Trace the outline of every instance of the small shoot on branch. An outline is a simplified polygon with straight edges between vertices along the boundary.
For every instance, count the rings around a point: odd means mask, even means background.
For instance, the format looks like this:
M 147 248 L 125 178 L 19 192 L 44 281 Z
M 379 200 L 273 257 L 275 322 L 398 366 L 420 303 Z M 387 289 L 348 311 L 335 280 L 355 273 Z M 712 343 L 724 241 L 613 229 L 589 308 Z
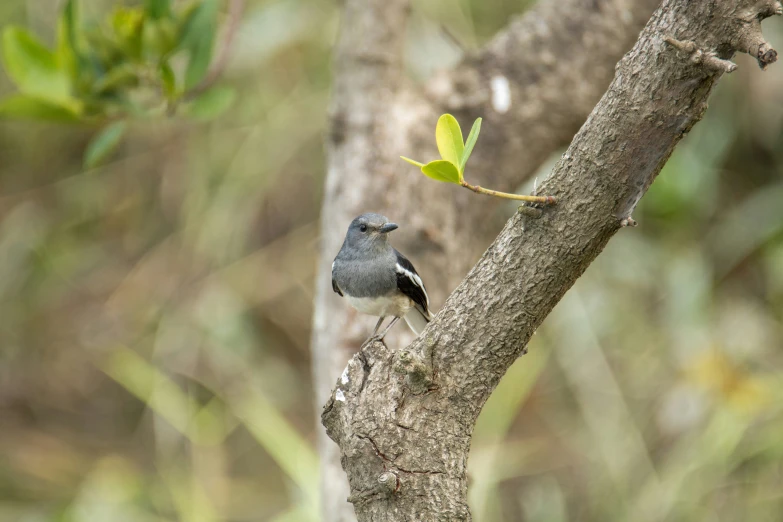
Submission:
M 442 114 L 438 120 L 436 128 L 436 142 L 438 150 L 442 159 L 431 161 L 426 164 L 401 156 L 402 159 L 420 168 L 425 175 L 437 181 L 456 184 L 478 193 L 498 197 L 547 205 L 554 205 L 556 201 L 555 197 L 545 196 L 521 195 L 501 192 L 488 189 L 468 183 L 464 178 L 464 169 L 478 138 L 481 125 L 481 118 L 476 119 L 468 136 L 467 141 L 463 142 L 463 136 L 458 122 L 451 114 Z

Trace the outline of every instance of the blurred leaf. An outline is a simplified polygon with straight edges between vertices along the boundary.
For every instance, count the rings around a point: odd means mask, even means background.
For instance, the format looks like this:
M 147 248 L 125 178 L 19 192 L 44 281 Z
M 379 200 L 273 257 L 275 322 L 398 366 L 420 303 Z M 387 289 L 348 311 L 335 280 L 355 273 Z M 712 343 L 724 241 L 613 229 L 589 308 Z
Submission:
M 176 520 L 183 522 L 220 522 L 224 519 L 218 515 L 207 490 L 195 474 L 180 467 L 174 465 L 161 470 L 160 474 L 163 478 L 166 488 L 174 503 L 177 515 Z M 127 518 L 127 522 L 133 519 Z
M 462 159 L 464 147 L 462 133 L 459 125 L 456 119 L 450 114 L 442 114 L 438 120 L 436 128 L 436 139 L 437 147 L 442 159 L 450 162 L 455 165 L 460 165 Z
M 139 81 L 136 70 L 132 65 L 125 63 L 112 68 L 108 73 L 95 82 L 92 88 L 92 92 L 99 94 L 108 94 L 123 88 L 138 85 Z
M 400 156 L 400 158 L 411 164 L 416 166 L 420 168 L 425 166 L 424 165 L 424 164 L 411 159 L 403 156 Z
M 177 46 L 178 29 L 175 21 L 168 17 L 153 20 L 149 20 L 144 26 L 143 44 L 146 55 L 151 59 L 155 59 L 166 58 Z
M 12 119 L 32 119 L 57 122 L 73 122 L 78 120 L 79 115 L 70 109 L 44 100 L 21 94 L 17 94 L 0 101 L 0 117 Z
M 189 54 L 189 59 L 185 74 L 184 86 L 185 90 L 189 90 L 199 84 L 208 71 L 212 56 L 213 45 L 217 28 L 218 0 L 202 0 L 189 14 L 183 27 L 180 42 L 180 48 L 188 50 Z
M 8 74 L 22 93 L 38 97 L 64 105 L 71 104 L 75 101 L 70 97 L 70 81 L 65 69 L 60 69 L 54 54 L 46 48 L 27 31 L 21 28 L 11 26 L 5 29 L 3 36 L 3 55 L 6 69 Z
M 232 412 L 236 415 L 287 475 L 292 479 L 315 505 L 319 494 L 319 460 L 313 448 L 263 394 L 252 388 L 247 387 L 235 396 L 224 399 Z
M 151 19 L 156 20 L 162 18 L 169 17 L 171 14 L 171 0 L 146 0 L 145 2 L 146 10 Z
M 529 396 L 548 360 L 550 353 L 545 346 L 533 346 L 524 358 L 520 359 L 511 366 L 506 374 L 507 378 L 502 379 L 486 403 L 476 423 L 472 440 L 474 445 L 487 445 L 500 443 L 505 437 L 522 406 Z
M 508 442 L 504 442 L 523 405 L 530 395 L 534 386 L 545 367 L 550 353 L 546 347 L 533 342 L 527 355 L 513 364 L 486 403 L 476 423 L 472 439 L 471 458 L 469 465 L 469 473 L 474 482 L 468 492 L 470 506 L 477 520 L 488 519 L 486 511 L 497 493 L 497 483 L 504 478 L 503 467 L 520 471 L 527 468 L 518 466 L 526 457 L 525 450 L 536 455 L 535 444 L 531 439 L 524 439 L 524 451 L 515 450 Z
M 756 191 L 722 215 L 720 221 L 709 231 L 704 239 L 715 260 L 718 276 L 725 277 L 741 263 L 765 245 L 780 237 L 783 230 L 783 183 L 768 185 Z
M 90 61 L 94 73 L 99 75 L 104 73 L 108 70 L 125 61 L 127 57 L 120 44 L 115 38 L 115 35 L 110 31 L 98 26 L 93 25 L 83 31 L 82 33 L 91 52 Z
M 125 121 L 119 121 L 109 125 L 93 138 L 87 148 L 84 159 L 84 168 L 94 168 L 112 153 L 116 149 L 127 129 L 127 125 Z
M 65 5 L 62 13 L 58 20 L 57 45 L 57 60 L 59 68 L 67 71 L 73 81 L 77 80 L 79 73 L 80 63 L 80 51 L 78 43 L 78 0 L 68 0 Z
M 207 120 L 215 118 L 230 108 L 236 98 L 236 90 L 232 88 L 223 86 L 216 86 L 199 95 L 187 108 L 187 114 L 192 117 L 202 120 Z
M 188 396 L 167 376 L 132 350 L 125 347 L 116 347 L 108 361 L 101 368 L 106 374 L 142 401 L 158 415 L 165 420 L 174 428 L 195 443 L 209 445 L 220 444 L 227 433 L 220 418 L 222 414 L 222 408 L 218 408 L 214 400 L 202 407 L 192 398 Z
M 176 76 L 168 62 L 162 62 L 159 68 L 160 79 L 165 93 L 169 99 L 174 98 L 177 94 Z
M 460 175 L 458 169 L 454 163 L 446 160 L 435 160 L 421 167 L 422 172 L 429 177 L 438 181 L 458 184 L 460 180 Z
M 119 43 L 123 51 L 130 57 L 136 60 L 140 59 L 142 55 L 142 38 L 145 19 L 145 14 L 143 10 L 136 8 L 117 7 L 112 16 L 112 27 Z
M 480 130 L 482 120 L 481 118 L 477 118 L 474 123 L 465 144 L 465 147 L 460 161 L 459 168 L 460 172 L 464 172 L 465 166 L 471 154 L 477 140 Z

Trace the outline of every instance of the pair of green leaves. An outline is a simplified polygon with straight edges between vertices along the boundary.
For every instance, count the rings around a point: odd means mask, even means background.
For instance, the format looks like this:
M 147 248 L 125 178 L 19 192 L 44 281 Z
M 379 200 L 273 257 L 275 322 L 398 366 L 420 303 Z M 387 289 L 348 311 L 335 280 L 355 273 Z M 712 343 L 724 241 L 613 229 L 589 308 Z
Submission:
M 419 167 L 425 175 L 438 181 L 457 184 L 461 184 L 464 180 L 464 168 L 472 152 L 478 137 L 481 125 L 481 118 L 476 119 L 468 136 L 467 141 L 463 142 L 463 137 L 461 129 L 456 119 L 451 114 L 443 114 L 438 120 L 436 128 L 436 144 L 442 159 L 433 161 L 426 164 L 421 163 L 406 157 L 400 157 L 410 163 Z

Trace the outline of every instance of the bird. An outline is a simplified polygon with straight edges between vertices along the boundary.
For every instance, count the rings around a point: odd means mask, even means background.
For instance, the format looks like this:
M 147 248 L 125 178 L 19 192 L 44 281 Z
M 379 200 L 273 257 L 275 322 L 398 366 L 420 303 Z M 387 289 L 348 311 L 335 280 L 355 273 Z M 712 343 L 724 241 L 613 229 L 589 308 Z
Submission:
M 416 336 L 421 333 L 433 317 L 429 309 L 429 298 L 421 278 L 410 261 L 387 242 L 389 233 L 397 229 L 398 225 L 382 215 L 375 213 L 364 213 L 353 220 L 349 226 L 343 244 L 332 265 L 332 285 L 334 292 L 345 298 L 351 306 L 359 312 L 380 318 L 365 344 L 371 340 L 382 340 L 390 329 L 403 317 Z M 386 317 L 394 317 L 379 336 L 378 331 Z

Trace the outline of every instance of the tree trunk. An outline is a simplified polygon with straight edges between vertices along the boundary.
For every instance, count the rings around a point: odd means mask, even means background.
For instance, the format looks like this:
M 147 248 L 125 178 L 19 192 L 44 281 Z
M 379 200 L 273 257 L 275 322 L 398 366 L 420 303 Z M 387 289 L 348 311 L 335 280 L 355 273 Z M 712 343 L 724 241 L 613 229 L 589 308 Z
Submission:
M 448 110 L 468 124 L 479 115 L 485 119 L 480 144 L 471 159 L 469 170 L 474 182 L 508 192 L 529 178 L 554 150 L 568 143 L 611 80 L 616 61 L 628 50 L 660 0 L 570 0 L 542 2 L 501 32 L 481 52 L 467 57 L 454 70 L 440 72 L 423 89 L 405 82 L 402 59 L 404 28 L 409 7 L 406 0 L 346 0 L 339 42 L 335 51 L 335 84 L 331 110 L 331 130 L 327 139 L 328 167 L 322 219 L 321 253 L 319 262 L 313 338 L 313 368 L 318 408 L 327 400 L 335 378 L 372 329 L 373 319 L 357 315 L 331 292 L 330 265 L 339 248 L 349 221 L 367 210 L 383 212 L 402 225 L 394 237 L 395 245 L 414 261 L 424 278 L 435 310 L 454 289 L 500 229 L 507 213 L 502 201 L 479 197 L 454 187 L 433 183 L 397 157 L 404 154 L 423 159 L 437 157 L 432 134 L 439 113 Z M 322 433 L 318 439 L 322 462 L 322 519 L 326 522 L 355 520 L 352 506 L 346 502 L 350 490 L 339 462 L 339 449 Z M 395 328 L 389 336 L 389 344 L 409 339 L 404 328 Z
M 614 80 L 540 190 L 559 199 L 556 207 L 543 210 L 522 206 L 452 295 L 423 334 L 405 349 L 393 350 L 377 341 L 352 357 L 324 409 L 322 419 L 330 437 L 337 443 L 350 485 L 350 498 L 359 521 L 468 521 L 466 466 L 472 430 L 481 408 L 506 370 L 524 351 L 524 346 L 556 303 L 621 227 L 633 223 L 630 214 L 663 166 L 678 142 L 704 114 L 711 89 L 721 74 L 736 68 L 729 60 L 736 50 L 751 53 L 763 67 L 776 60 L 776 53 L 762 38 L 760 20 L 783 11 L 780 2 L 751 0 L 729 1 L 666 0 L 649 21 L 632 50 L 618 63 Z M 346 116 L 352 129 L 364 132 L 369 147 L 380 134 L 386 149 L 358 149 L 358 136 L 346 147 L 361 157 L 361 168 L 373 167 L 372 176 L 380 177 L 393 196 L 389 201 L 408 209 L 403 179 L 392 180 L 387 156 L 409 150 L 384 124 L 374 125 L 376 112 Z M 325 248 L 338 244 L 346 223 L 330 219 L 339 194 L 333 190 L 356 191 L 361 202 L 373 207 L 363 190 L 368 184 L 336 181 L 333 169 L 351 165 L 344 147 L 333 147 L 324 217 Z M 332 335 L 335 347 L 345 347 L 367 332 L 351 327 L 335 313 L 326 314 L 323 279 L 329 275 L 322 262 L 315 337 L 317 347 Z M 490 139 L 480 143 L 485 155 L 503 156 L 506 144 Z M 427 181 L 429 205 L 441 205 L 441 194 L 429 188 L 435 182 Z M 404 215 L 413 222 L 429 217 L 427 209 Z M 455 230 L 438 219 L 435 234 L 446 234 Z M 417 114 L 421 105 L 397 105 L 397 110 Z M 479 197 L 468 194 L 471 207 L 482 205 Z M 402 132 L 410 138 L 409 127 L 402 125 Z M 419 252 L 428 262 L 433 254 Z M 396 82 L 386 84 L 392 94 Z M 346 306 L 336 301 L 328 306 Z

